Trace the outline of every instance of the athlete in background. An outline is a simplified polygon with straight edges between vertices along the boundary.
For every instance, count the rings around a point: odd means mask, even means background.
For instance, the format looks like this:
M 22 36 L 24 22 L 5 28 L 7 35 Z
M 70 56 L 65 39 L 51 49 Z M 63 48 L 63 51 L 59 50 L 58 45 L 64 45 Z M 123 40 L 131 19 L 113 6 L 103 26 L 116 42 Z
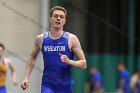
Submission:
M 90 79 L 86 84 L 86 93 L 104 93 L 104 88 L 103 81 L 101 73 L 97 70 L 98 69 L 93 66 L 91 66 L 90 69 Z
M 133 93 L 140 93 L 140 69 L 138 69 L 133 75 L 131 78 L 130 84 L 131 86 L 131 90 L 132 88 Z
M 119 93 L 132 93 L 130 86 L 130 74 L 126 68 L 124 63 L 119 63 L 118 65 L 118 69 L 120 72 L 120 76 L 119 89 Z
M 6 90 L 6 79 L 7 69 L 10 68 L 12 75 L 12 81 L 14 85 L 17 85 L 16 79 L 16 75 L 15 70 L 11 63 L 11 59 L 7 58 L 4 58 L 3 55 L 5 48 L 5 47 L 1 42 L 0 44 L 0 93 L 7 93 Z

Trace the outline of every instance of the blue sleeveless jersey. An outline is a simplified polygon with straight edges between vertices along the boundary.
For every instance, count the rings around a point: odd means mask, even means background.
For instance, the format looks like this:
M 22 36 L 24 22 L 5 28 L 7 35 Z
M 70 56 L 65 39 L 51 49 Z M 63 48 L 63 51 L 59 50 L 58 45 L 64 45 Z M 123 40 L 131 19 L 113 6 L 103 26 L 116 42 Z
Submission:
M 60 53 L 68 56 L 69 59 L 73 60 L 73 57 L 74 55 L 70 50 L 68 46 L 68 44 L 69 32 L 63 32 L 63 35 L 58 39 L 54 40 L 50 38 L 49 33 L 50 32 L 46 32 L 45 34 L 44 32 L 44 36 L 42 44 L 42 48 L 41 50 L 43 55 L 44 63 L 44 69 L 42 79 L 42 84 L 49 84 L 53 85 L 52 84 L 61 86 L 66 85 L 72 85 L 73 83 L 73 81 L 71 75 L 71 66 L 62 62 L 60 58 L 59 52 Z

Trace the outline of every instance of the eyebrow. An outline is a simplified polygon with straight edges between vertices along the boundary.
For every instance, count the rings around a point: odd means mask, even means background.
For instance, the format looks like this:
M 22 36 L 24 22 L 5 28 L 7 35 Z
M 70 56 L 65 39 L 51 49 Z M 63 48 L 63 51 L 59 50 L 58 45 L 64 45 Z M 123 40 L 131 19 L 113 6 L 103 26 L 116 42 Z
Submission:
M 52 16 L 56 16 L 56 15 L 61 17 L 65 17 L 65 15 L 60 15 L 62 14 L 58 15 L 60 14 L 55 14 Z

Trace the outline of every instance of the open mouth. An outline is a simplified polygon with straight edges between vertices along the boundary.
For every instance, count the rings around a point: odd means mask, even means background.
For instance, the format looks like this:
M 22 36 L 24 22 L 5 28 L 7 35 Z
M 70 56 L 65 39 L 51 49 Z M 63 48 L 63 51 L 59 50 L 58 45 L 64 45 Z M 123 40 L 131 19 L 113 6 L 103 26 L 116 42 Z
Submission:
M 61 23 L 59 22 L 54 22 L 58 25 Z

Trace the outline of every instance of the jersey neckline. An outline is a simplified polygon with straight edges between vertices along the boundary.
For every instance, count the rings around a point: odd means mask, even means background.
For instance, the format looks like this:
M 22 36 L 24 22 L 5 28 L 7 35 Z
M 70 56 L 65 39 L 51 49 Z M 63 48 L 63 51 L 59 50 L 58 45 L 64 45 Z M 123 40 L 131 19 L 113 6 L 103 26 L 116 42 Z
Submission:
M 63 33 L 59 38 L 55 39 L 51 38 L 50 36 L 50 32 L 48 32 L 48 36 L 51 40 L 56 41 L 60 39 L 62 36 L 63 38 L 63 36 L 65 32 L 64 30 Z

